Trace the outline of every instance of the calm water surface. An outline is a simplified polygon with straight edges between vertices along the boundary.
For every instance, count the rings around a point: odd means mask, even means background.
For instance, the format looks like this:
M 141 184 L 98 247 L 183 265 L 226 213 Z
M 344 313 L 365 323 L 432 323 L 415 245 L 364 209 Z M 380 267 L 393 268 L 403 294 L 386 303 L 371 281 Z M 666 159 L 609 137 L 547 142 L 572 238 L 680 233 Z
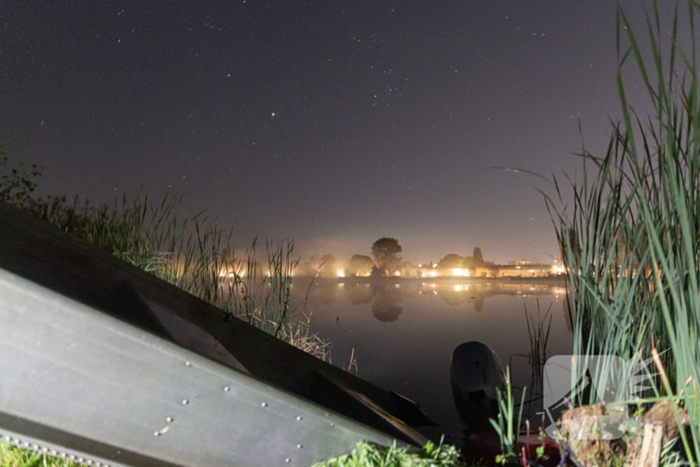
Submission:
M 405 280 L 400 282 L 342 283 L 332 280 L 317 280 L 312 286 L 306 310 L 312 313 L 312 331 L 332 341 L 332 363 L 339 367 L 347 366 L 353 353 L 357 363 L 357 375 L 378 386 L 401 394 L 419 403 L 425 412 L 442 427 L 438 430 L 421 430 L 430 437 L 440 436 L 437 431 L 458 437 L 460 426 L 452 396 L 449 377 L 450 360 L 453 350 L 466 341 L 480 341 L 495 351 L 503 363 L 510 366 L 514 386 L 532 388 L 532 368 L 527 358 L 530 348 L 525 309 L 537 318 L 538 302 L 541 316 L 551 307 L 551 329 L 547 349 L 547 357 L 559 354 L 571 354 L 572 334 L 565 303 L 564 281 L 552 281 L 532 283 L 514 283 L 503 281 L 479 282 L 423 282 L 416 280 Z M 293 285 L 294 294 L 298 299 L 307 291 L 308 282 Z

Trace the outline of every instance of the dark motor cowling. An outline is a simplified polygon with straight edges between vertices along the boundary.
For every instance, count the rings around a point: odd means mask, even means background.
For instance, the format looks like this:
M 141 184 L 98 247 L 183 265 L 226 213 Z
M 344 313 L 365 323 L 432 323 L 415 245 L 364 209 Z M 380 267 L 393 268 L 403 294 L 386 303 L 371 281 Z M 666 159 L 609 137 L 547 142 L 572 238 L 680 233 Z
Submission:
M 505 375 L 499 360 L 495 353 L 482 343 L 474 341 L 462 344 L 454 350 L 450 368 L 450 376 L 453 395 L 458 413 L 466 425 L 467 431 L 473 432 L 491 428 L 489 418 L 497 419 L 498 413 L 497 391 L 505 389 Z

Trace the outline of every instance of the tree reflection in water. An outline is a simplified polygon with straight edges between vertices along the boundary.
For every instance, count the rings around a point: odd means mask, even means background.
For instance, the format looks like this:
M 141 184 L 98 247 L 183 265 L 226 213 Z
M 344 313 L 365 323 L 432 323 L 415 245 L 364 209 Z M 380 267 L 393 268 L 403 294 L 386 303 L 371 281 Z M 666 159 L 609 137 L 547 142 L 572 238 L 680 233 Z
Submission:
M 445 280 L 428 282 L 387 278 L 372 280 L 350 278 L 339 283 L 335 281 L 316 283 L 318 291 L 314 294 L 324 306 L 334 305 L 342 293 L 354 305 L 358 306 L 370 304 L 372 315 L 381 322 L 397 322 L 404 309 L 401 298 L 406 297 L 411 304 L 410 297 L 423 296 L 422 300 L 435 298 L 446 304 L 456 307 L 470 306 L 475 312 L 481 312 L 485 307 L 486 299 L 500 295 L 513 295 L 525 299 L 529 297 L 555 295 L 558 302 L 560 297 L 565 302 L 565 289 L 563 281 L 551 280 L 543 280 L 535 283 L 504 280 L 484 281 L 455 281 Z M 567 327 L 570 327 L 569 313 L 566 313 Z
M 566 305 L 566 284 L 563 280 L 545 279 L 529 282 L 506 279 L 458 278 L 344 277 L 339 279 L 323 278 L 314 282 L 307 309 L 313 313 L 312 330 L 333 342 L 334 360 L 347 363 L 352 353 L 358 360 L 359 376 L 381 387 L 400 390 L 407 397 L 420 401 L 428 414 L 443 422 L 449 433 L 461 433 L 458 416 L 453 406 L 448 367 L 450 356 L 457 345 L 474 340 L 484 342 L 511 366 L 513 381 L 520 386 L 534 387 L 528 358 L 517 358 L 521 354 L 526 355 L 530 346 L 527 324 L 523 311 L 523 303 L 534 311 L 538 297 L 545 310 L 551 302 L 553 318 L 547 355 L 567 352 L 571 347 L 571 331 L 567 332 L 568 315 L 562 307 Z M 302 303 L 309 283 L 295 282 L 297 300 Z M 335 303 L 329 306 L 324 304 L 332 300 L 331 293 L 335 295 Z M 524 409 L 541 410 L 527 404 Z
M 333 305 L 336 301 L 336 291 L 331 287 L 320 287 L 319 295 L 322 303 L 328 306 Z
M 482 290 L 480 288 L 469 285 L 448 285 L 434 289 L 441 300 L 449 305 L 454 306 L 460 305 L 466 303 L 472 303 L 476 312 L 482 311 L 488 291 Z
M 348 286 L 347 290 L 348 296 L 351 302 L 355 305 L 361 305 L 370 303 L 374 297 L 374 293 L 373 292 L 368 284 L 356 284 Z
M 397 321 L 403 310 L 402 306 L 398 306 L 402 301 L 400 290 L 394 284 L 378 283 L 371 283 L 371 290 L 374 297 L 371 307 L 372 315 L 378 320 L 382 322 L 390 322 Z

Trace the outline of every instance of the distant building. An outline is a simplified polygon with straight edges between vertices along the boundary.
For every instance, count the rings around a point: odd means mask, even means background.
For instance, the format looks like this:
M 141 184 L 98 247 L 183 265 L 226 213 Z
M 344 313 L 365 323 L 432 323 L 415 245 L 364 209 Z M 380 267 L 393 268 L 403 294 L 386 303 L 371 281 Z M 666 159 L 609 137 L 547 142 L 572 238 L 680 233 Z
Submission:
M 474 275 L 476 277 L 496 278 L 517 277 L 530 278 L 554 276 L 563 272 L 556 265 L 534 263 L 522 264 L 510 264 L 506 265 L 496 265 L 492 264 L 484 267 L 476 268 Z
M 553 269 L 551 265 L 539 264 L 532 264 L 528 262 L 523 262 L 526 264 L 508 265 L 499 267 L 499 273 L 500 277 L 547 277 L 553 274 Z M 519 261 L 516 263 L 524 263 Z
M 458 269 L 433 267 L 429 268 L 424 267 L 417 270 L 417 276 L 425 278 L 450 277 L 471 277 L 494 278 L 520 277 L 525 278 L 551 277 L 564 273 L 564 268 L 555 261 L 553 264 L 532 263 L 528 261 L 523 260 L 519 261 L 509 261 L 507 265 L 498 265 L 491 262 L 485 263 L 483 267 Z

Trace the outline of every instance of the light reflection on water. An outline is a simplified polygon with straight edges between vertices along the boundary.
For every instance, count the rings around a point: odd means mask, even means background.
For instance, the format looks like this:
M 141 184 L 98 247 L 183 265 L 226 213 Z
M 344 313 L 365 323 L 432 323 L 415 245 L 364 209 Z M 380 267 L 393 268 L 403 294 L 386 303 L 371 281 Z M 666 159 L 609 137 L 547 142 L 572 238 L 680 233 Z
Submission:
M 452 352 L 460 344 L 470 341 L 480 341 L 495 351 L 503 363 L 510 365 L 514 387 L 531 386 L 531 369 L 526 356 L 531 351 L 524 308 L 536 316 L 538 300 L 542 314 L 551 306 L 553 316 L 547 352 L 548 357 L 559 354 L 570 354 L 572 339 L 563 282 L 554 281 L 531 283 L 446 281 L 442 282 L 403 281 L 398 284 L 390 281 L 367 283 L 340 283 L 328 280 L 317 282 L 312 286 L 306 310 L 312 313 L 311 330 L 332 341 L 332 360 L 337 367 L 347 367 L 354 348 L 360 377 L 378 386 L 401 394 L 419 403 L 426 413 L 449 434 L 459 435 L 459 423 L 450 388 L 449 369 Z M 293 295 L 305 293 L 309 284 L 300 281 L 293 286 Z M 440 434 L 430 430 L 420 430 L 432 437 Z

